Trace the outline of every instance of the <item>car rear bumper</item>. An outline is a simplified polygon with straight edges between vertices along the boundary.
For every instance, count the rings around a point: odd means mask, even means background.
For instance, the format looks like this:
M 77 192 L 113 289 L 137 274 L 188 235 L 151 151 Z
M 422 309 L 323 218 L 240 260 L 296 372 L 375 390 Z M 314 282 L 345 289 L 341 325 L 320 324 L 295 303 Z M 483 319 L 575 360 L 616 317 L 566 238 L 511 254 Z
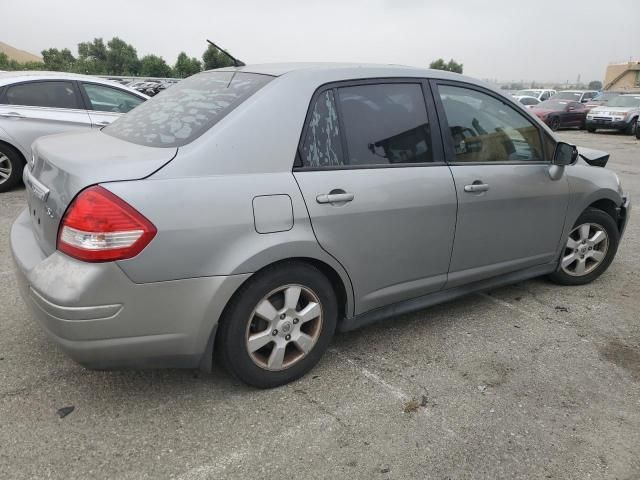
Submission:
M 620 121 L 598 120 L 592 120 L 586 119 L 586 125 L 587 129 L 591 128 L 594 129 L 598 129 L 623 130 L 627 129 L 630 124 L 625 121 Z
M 15 222 L 11 230 L 10 243 L 20 290 L 34 317 L 54 341 L 73 359 L 89 368 L 152 367 L 197 367 L 210 362 L 204 355 L 211 353 L 212 337 L 223 309 L 231 296 L 249 275 L 207 277 L 141 284 L 133 283 L 116 263 L 87 263 L 76 260 L 57 251 L 49 256 L 42 251 L 33 235 L 29 213 L 25 209 Z

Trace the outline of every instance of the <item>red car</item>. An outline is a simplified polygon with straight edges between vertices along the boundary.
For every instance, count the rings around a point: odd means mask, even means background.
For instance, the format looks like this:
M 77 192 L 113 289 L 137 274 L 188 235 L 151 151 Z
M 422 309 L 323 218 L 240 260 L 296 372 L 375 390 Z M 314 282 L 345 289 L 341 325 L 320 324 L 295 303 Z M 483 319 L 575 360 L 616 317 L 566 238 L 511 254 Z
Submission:
M 537 105 L 531 108 L 531 112 L 537 115 L 543 121 L 554 131 L 560 128 L 574 127 L 585 128 L 586 119 L 586 115 L 589 110 L 585 105 L 579 102 L 569 100 L 557 99 L 552 98 Z

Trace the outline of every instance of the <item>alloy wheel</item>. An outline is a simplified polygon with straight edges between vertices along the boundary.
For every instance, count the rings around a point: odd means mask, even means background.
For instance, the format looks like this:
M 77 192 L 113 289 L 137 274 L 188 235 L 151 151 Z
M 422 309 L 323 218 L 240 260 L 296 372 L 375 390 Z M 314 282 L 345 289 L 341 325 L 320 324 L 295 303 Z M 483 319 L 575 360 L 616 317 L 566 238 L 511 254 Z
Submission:
M 553 131 L 554 131 L 558 130 L 560 126 L 560 121 L 558 118 L 554 118 L 551 120 L 550 127 Z
M 0 151 L 0 184 L 4 183 L 10 178 L 12 171 L 12 163 L 8 156 Z
M 313 348 L 321 334 L 323 318 L 322 306 L 318 297 L 312 290 L 302 285 L 290 284 L 274 289 L 262 298 L 253 311 L 248 321 L 245 344 L 250 357 L 255 364 L 261 368 L 273 371 L 285 370 L 298 362 L 308 354 Z
M 569 235 L 561 265 L 562 270 L 569 275 L 574 276 L 582 276 L 587 275 L 595 270 L 602 262 L 605 258 L 609 247 L 609 239 L 605 229 L 600 225 L 593 223 L 585 223 L 574 228 Z

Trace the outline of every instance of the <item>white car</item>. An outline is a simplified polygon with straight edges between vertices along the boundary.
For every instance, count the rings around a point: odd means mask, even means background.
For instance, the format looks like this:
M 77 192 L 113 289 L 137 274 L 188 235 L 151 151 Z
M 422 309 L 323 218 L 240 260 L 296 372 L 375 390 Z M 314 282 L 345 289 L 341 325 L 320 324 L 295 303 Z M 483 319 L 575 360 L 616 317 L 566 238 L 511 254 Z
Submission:
M 616 97 L 610 100 L 607 105 L 596 107 L 590 110 L 587 116 L 586 123 L 587 130 L 592 133 L 599 129 L 617 130 L 632 135 L 636 132 L 639 118 L 640 118 L 640 94 L 624 94 Z
M 526 96 L 529 97 L 533 97 L 539 100 L 539 102 L 545 101 L 547 100 L 557 93 L 555 90 L 549 89 L 523 89 L 525 90 L 520 90 L 516 92 L 513 96 L 517 98 L 518 97 L 522 97 Z
M 149 98 L 144 94 L 111 81 L 91 76 L 53 72 L 37 72 L 17 71 L 0 73 L 0 192 L 9 190 L 21 180 L 24 166 L 31 157 L 31 144 L 40 136 L 102 128 Z
M 531 96 L 521 95 L 523 96 L 514 95 L 514 98 L 520 103 L 528 108 L 532 108 L 533 106 L 537 105 L 541 102 L 538 98 Z

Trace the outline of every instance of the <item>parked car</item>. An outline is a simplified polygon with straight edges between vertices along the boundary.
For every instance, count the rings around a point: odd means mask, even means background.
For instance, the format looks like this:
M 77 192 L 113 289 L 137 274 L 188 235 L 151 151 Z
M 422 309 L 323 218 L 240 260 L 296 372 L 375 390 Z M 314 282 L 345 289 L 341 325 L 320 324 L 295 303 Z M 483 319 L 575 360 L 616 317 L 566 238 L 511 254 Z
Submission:
M 24 165 L 31 157 L 31 145 L 39 136 L 61 133 L 97 129 L 101 128 L 149 98 L 135 91 L 109 81 L 89 76 L 51 72 L 29 72 L 19 71 L 0 73 L 0 192 L 7 191 L 20 182 Z
M 558 141 L 547 127 L 512 100 L 474 80 L 454 73 L 395 66 L 286 64 L 220 69 L 193 75 L 99 131 L 44 137 L 35 142 L 33 161 L 25 171 L 28 205 L 11 228 L 10 242 L 21 292 L 36 319 L 65 352 L 87 367 L 211 367 L 214 352 L 231 373 L 251 385 L 270 388 L 299 378 L 319 361 L 336 330 L 347 331 L 474 292 L 546 274 L 559 284 L 580 285 L 598 278 L 612 262 L 625 227 L 630 204 L 614 172 L 590 165 L 604 165 L 609 156 L 600 152 L 578 152 L 574 146 Z
M 515 99 L 520 103 L 527 107 L 531 108 L 531 107 L 539 104 L 540 102 L 537 98 L 529 96 L 514 96 Z
M 636 131 L 640 114 L 640 94 L 626 94 L 615 97 L 606 104 L 608 105 L 594 108 L 587 114 L 586 126 L 587 130 L 592 133 L 599 129 L 618 130 L 633 135 Z
M 576 101 L 564 100 L 559 100 L 555 97 L 532 107 L 531 111 L 550 127 L 554 131 L 563 128 L 572 127 L 585 128 L 586 115 L 588 111 L 584 105 Z
M 525 90 L 520 90 L 515 93 L 513 97 L 520 97 L 525 96 L 537 98 L 541 102 L 549 99 L 558 92 L 554 90 L 550 89 L 523 89 Z
M 605 105 L 612 99 L 622 94 L 618 92 L 601 91 L 594 97 L 585 104 L 586 107 L 590 109 L 599 106 Z
M 557 100 L 568 100 L 583 103 L 587 103 L 597 96 L 599 92 L 591 90 L 565 90 L 557 93 L 550 98 Z

